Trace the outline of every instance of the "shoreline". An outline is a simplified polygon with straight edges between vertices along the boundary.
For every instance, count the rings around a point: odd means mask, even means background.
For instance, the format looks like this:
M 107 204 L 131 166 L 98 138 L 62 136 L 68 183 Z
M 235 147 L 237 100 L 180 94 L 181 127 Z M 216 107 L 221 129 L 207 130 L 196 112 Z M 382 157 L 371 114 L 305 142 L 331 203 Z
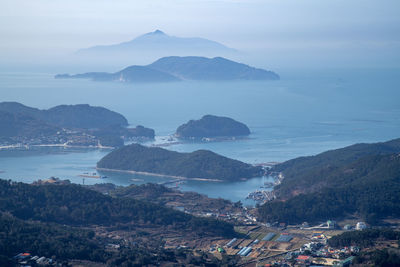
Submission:
M 120 170 L 116 169 L 100 168 L 96 167 L 96 170 L 102 171 L 117 172 L 127 173 L 143 175 L 150 176 L 164 177 L 177 179 L 181 180 L 185 180 L 204 181 L 219 182 L 223 182 L 223 180 L 217 179 L 197 178 L 191 178 L 187 177 L 170 175 L 155 173 L 145 172 L 129 170 Z
M 23 148 L 28 150 L 29 149 L 32 147 L 54 147 L 73 148 L 85 148 L 104 149 L 114 149 L 114 147 L 104 146 L 100 145 L 94 146 L 81 146 L 77 145 L 59 144 L 44 144 L 28 145 L 18 144 L 16 145 L 12 145 L 0 146 L 0 150 L 15 149 Z
M 191 144 L 196 143 L 200 144 L 209 143 L 230 142 L 233 142 L 252 139 L 252 138 L 248 136 L 244 136 L 222 137 L 215 137 L 205 138 L 207 137 L 199 138 L 181 138 L 177 137 L 174 135 L 171 135 L 167 136 L 162 136 L 160 137 L 169 138 L 173 138 L 173 140 L 169 141 L 167 141 L 161 140 L 165 142 L 155 143 L 150 146 L 157 147 L 165 147 L 182 144 Z

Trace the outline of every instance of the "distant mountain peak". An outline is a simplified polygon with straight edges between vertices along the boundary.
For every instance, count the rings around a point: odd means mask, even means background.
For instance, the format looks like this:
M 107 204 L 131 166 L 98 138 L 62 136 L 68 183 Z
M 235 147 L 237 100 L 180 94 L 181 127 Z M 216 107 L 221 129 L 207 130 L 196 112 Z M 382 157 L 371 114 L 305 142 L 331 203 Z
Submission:
M 166 34 L 162 31 L 158 29 L 155 30 L 155 31 L 144 34 L 143 36 L 167 36 L 167 34 Z
M 220 43 L 200 37 L 181 37 L 167 34 L 159 29 L 155 29 L 154 31 L 143 34 L 128 41 L 116 44 L 95 46 L 80 50 L 76 53 L 84 57 L 91 60 L 113 62 L 120 62 L 119 65 L 128 64 L 131 58 L 147 58 L 151 60 L 173 55 L 182 56 L 188 56 L 192 55 L 197 56 L 205 56 L 210 57 L 221 56 L 230 57 L 239 53 L 234 49 L 230 48 Z
M 151 33 L 156 34 L 161 34 L 165 35 L 166 34 L 162 31 L 158 29 L 153 32 Z

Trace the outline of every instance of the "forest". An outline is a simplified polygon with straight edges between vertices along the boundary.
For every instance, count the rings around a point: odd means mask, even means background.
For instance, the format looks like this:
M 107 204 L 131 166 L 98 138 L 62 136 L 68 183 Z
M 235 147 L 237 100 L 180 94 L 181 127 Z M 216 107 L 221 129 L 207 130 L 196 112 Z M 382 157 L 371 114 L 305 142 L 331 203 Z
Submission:
M 207 150 L 199 150 L 189 153 L 181 153 L 156 147 L 147 147 L 137 144 L 131 144 L 113 151 L 108 154 L 97 163 L 98 168 L 121 170 L 129 170 L 141 172 L 153 173 L 191 178 L 219 179 L 224 180 L 240 180 L 244 178 L 250 178 L 260 176 L 263 174 L 262 168 L 253 166 L 239 161 L 222 156 Z
M 293 195 L 293 192 L 300 191 L 309 193 L 317 191 L 324 187 L 336 187 L 341 185 L 345 182 L 352 182 L 354 172 L 352 170 L 358 166 L 351 166 L 360 162 L 362 168 L 368 168 L 369 166 L 361 161 L 364 158 L 368 158 L 368 156 L 375 156 L 400 153 L 400 138 L 385 142 L 368 144 L 357 144 L 334 150 L 327 151 L 314 156 L 302 157 L 296 158 L 282 163 L 275 166 L 271 169 L 272 173 L 282 172 L 285 178 L 275 189 L 277 196 L 284 199 Z M 357 177 L 363 179 L 362 170 Z
M 43 222 L 49 222 L 74 226 L 87 226 L 96 225 L 109 226 L 125 224 L 128 225 L 138 223 L 160 226 L 170 226 L 183 231 L 187 231 L 199 236 L 211 235 L 231 237 L 236 235 L 232 225 L 221 221 L 205 218 L 200 218 L 159 205 L 153 203 L 127 198 L 114 198 L 91 190 L 75 184 L 65 185 L 41 185 L 39 186 L 13 182 L 4 180 L 0 180 L 0 212 L 8 212 L 19 219 L 26 220 L 35 220 Z
M 107 238 L 97 235 L 95 228 L 108 229 L 112 231 L 128 231 L 136 236 L 142 233 L 136 232 L 138 226 L 151 229 L 171 229 L 184 235 L 189 235 L 193 238 L 212 237 L 217 236 L 229 238 L 237 236 L 231 224 L 213 219 L 197 217 L 156 204 L 130 198 L 118 197 L 112 197 L 75 184 L 57 185 L 32 185 L 4 180 L 0 180 L 0 265 L 5 266 L 9 265 L 13 256 L 21 252 L 29 252 L 33 254 L 53 258 L 60 262 L 73 259 L 107 263 L 112 266 L 142 266 L 149 263 L 157 265 L 163 262 L 179 263 L 188 266 L 197 265 L 220 266 L 221 262 L 208 254 L 194 255 L 190 250 L 164 249 L 161 238 L 144 243 L 137 239 L 138 242 L 125 242 L 118 251 L 107 250 L 105 245 L 109 242 Z M 228 263 L 236 260 L 226 256 L 222 262 Z
M 108 266 L 136 266 L 153 265 L 158 266 L 162 264 L 182 266 L 228 266 L 237 262 L 237 258 L 224 255 L 223 259 L 219 260 L 214 257 L 204 253 L 194 255 L 192 251 L 185 249 L 166 249 L 162 248 L 162 242 L 157 246 L 153 244 L 148 246 L 144 244 L 129 244 L 123 245 L 119 251 L 108 250 L 105 245 L 107 240 L 97 237 L 93 231 L 55 224 L 20 220 L 12 216 L 0 213 L 0 266 L 15 266 L 16 262 L 11 258 L 21 252 L 27 252 L 33 255 L 38 255 L 50 258 L 63 266 L 69 266 L 70 259 L 104 263 Z M 31 265 L 36 266 L 36 262 L 32 262 Z
M 357 246 L 361 248 L 372 246 L 376 241 L 389 240 L 395 240 L 400 243 L 400 232 L 389 228 L 373 228 L 371 229 L 365 229 L 361 231 L 352 231 L 341 233 L 343 234 L 336 235 L 328 239 L 328 244 L 333 247 L 338 248 L 348 246 Z
M 371 224 L 379 223 L 379 219 L 389 216 L 396 217 L 400 217 L 400 208 L 398 204 L 398 199 L 400 199 L 400 158 L 398 154 L 390 155 L 376 155 L 364 157 L 349 165 L 345 165 L 330 172 L 322 173 L 317 169 L 313 177 L 317 177 L 321 180 L 327 181 L 324 187 L 320 188 L 318 192 L 304 193 L 289 198 L 285 201 L 277 200 L 262 205 L 258 210 L 260 219 L 266 221 L 275 221 L 291 223 L 314 222 L 319 222 L 331 219 L 336 219 L 343 218 L 349 215 L 355 215 L 361 217 Z M 334 186 L 329 186 L 330 180 Z

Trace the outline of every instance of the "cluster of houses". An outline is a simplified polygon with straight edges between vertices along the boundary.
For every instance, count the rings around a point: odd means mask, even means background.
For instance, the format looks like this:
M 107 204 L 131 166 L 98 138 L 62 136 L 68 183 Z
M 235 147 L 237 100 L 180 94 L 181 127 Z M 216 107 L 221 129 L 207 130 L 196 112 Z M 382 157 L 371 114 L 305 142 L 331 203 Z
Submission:
M 316 250 L 314 254 L 303 254 L 304 252 L 297 251 L 289 252 L 285 255 L 285 257 L 281 259 L 268 264 L 264 264 L 264 266 L 278 266 L 283 267 L 281 266 L 288 267 L 297 266 L 301 267 L 306 266 L 330 266 L 341 267 L 350 266 L 354 259 L 353 253 L 349 254 L 347 248 L 339 253 L 347 253 L 342 256 L 337 258 L 332 258 L 323 256 L 324 252 L 321 252 L 320 256 L 315 256 L 318 254 Z M 339 251 L 329 251 L 334 255 Z
M 223 244 L 212 245 L 209 252 L 217 252 L 240 256 L 244 262 L 251 262 L 255 260 L 271 264 L 266 266 L 350 266 L 354 258 L 360 251 L 359 247 L 353 246 L 336 249 L 329 247 L 327 243 L 328 237 L 327 235 L 336 229 L 342 228 L 335 221 L 329 220 L 324 223 L 310 227 L 306 222 L 301 225 L 292 226 L 277 222 L 268 224 L 254 224 L 254 227 L 245 226 L 243 230 L 247 231 L 248 239 L 239 239 L 235 238 Z M 348 230 L 362 230 L 368 228 L 364 222 L 358 222 L 351 225 Z M 297 245 L 301 239 L 306 242 L 296 248 Z M 270 232 L 263 232 L 265 225 Z M 267 262 L 265 258 L 270 258 Z M 264 266 L 259 264 L 257 266 Z
M 41 257 L 37 256 L 33 256 L 29 253 L 25 252 L 26 253 L 20 253 L 14 256 L 13 259 L 17 264 L 17 266 L 34 266 L 38 265 L 43 266 L 53 266 L 57 265 L 57 263 L 51 259 L 43 256 Z
M 97 147 L 99 144 L 99 138 L 90 134 L 83 132 L 67 130 L 68 129 L 62 129 L 62 131 L 58 131 L 57 133 L 48 135 L 43 135 L 34 137 L 18 136 L 14 136 L 7 140 L 2 140 L 0 145 L 5 147 L 9 146 L 16 147 L 22 147 L 29 148 L 29 146 L 57 145 L 62 146 L 90 146 Z
M 241 212 L 229 213 L 221 213 L 205 211 L 203 212 L 196 212 L 184 211 L 186 212 L 196 216 L 203 217 L 212 217 L 220 219 L 227 221 L 233 221 L 240 222 L 244 224 L 253 224 L 257 221 L 256 217 L 248 213 L 247 213 L 245 209 L 244 208 Z

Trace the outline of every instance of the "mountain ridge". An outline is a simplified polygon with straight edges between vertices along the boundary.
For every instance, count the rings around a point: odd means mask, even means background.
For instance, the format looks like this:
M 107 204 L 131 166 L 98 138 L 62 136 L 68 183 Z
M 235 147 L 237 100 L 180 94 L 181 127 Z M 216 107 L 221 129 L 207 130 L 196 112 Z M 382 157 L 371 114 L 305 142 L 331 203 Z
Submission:
M 217 180 L 237 180 L 248 179 L 254 177 L 261 176 L 263 172 L 261 167 L 255 167 L 249 164 L 245 163 L 219 155 L 213 152 L 206 150 L 199 150 L 189 153 L 183 153 L 172 151 L 157 147 L 147 147 L 137 144 L 132 144 L 120 148 L 111 152 L 102 158 L 97 164 L 97 168 L 104 169 L 121 171 L 131 171 L 162 175 L 179 177 L 184 178 Z
M 82 78 L 91 79 L 95 81 L 108 81 L 131 82 L 171 82 L 183 80 L 217 81 L 240 80 L 280 80 L 279 75 L 271 71 L 253 67 L 245 64 L 236 62 L 222 57 L 217 57 L 211 58 L 195 56 L 187 56 L 183 57 L 175 56 L 167 56 L 159 59 L 150 64 L 142 66 L 136 65 L 129 66 L 119 71 L 113 73 L 99 72 L 90 72 L 72 75 L 68 74 L 59 74 L 55 75 L 55 79 L 77 79 Z
M 290 223 L 315 222 L 331 219 L 342 219 L 351 216 L 359 217 L 374 225 L 378 220 L 389 217 L 400 218 L 400 210 L 397 201 L 400 197 L 400 138 L 384 142 L 365 144 L 356 144 L 343 148 L 324 152 L 314 156 L 296 158 L 272 167 L 270 174 L 275 175 L 279 173 L 284 177 L 279 185 L 275 187 L 273 193 L 277 198 L 261 206 L 258 211 L 260 219 L 266 221 L 285 221 Z
M 78 50 L 75 54 L 96 53 L 94 52 L 112 53 L 120 51 L 132 50 L 129 52 L 134 52 L 135 49 L 139 49 L 143 50 L 139 52 L 163 49 L 171 52 L 180 53 L 179 49 L 187 50 L 187 52 L 196 53 L 198 49 L 212 49 L 221 52 L 223 51 L 232 53 L 237 51 L 235 50 L 215 41 L 197 37 L 178 37 L 169 35 L 158 29 L 154 31 L 140 35 L 128 41 L 110 45 L 98 45 Z
M 24 114 L 47 123 L 61 127 L 78 128 L 90 129 L 91 128 L 101 128 L 112 125 L 128 126 L 128 121 L 124 116 L 118 113 L 102 107 L 95 106 L 91 106 L 87 104 L 65 105 L 60 105 L 47 109 L 40 110 L 40 109 L 29 107 L 17 102 L 0 102 L 0 110 L 11 113 L 18 114 Z

